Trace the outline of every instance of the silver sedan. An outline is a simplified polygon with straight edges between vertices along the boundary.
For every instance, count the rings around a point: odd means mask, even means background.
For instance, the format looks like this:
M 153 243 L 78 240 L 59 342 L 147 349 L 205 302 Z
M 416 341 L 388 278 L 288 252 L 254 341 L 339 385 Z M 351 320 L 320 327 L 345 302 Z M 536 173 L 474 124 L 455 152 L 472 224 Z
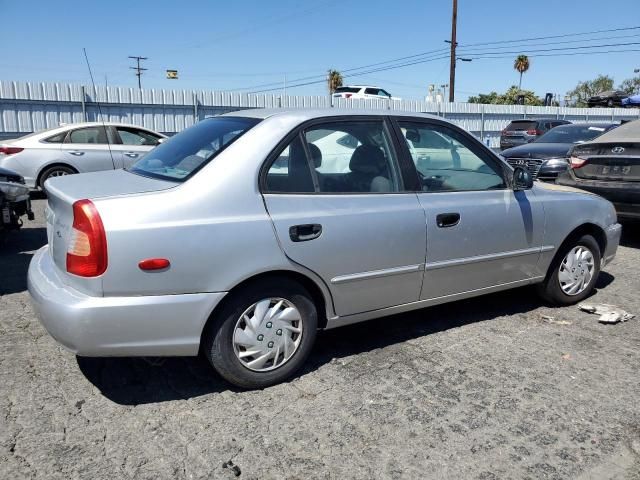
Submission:
M 6 141 L 0 145 L 0 167 L 13 170 L 24 176 L 26 184 L 32 188 L 41 188 L 49 178 L 77 173 L 123 168 L 131 165 L 166 138 L 163 134 L 133 125 L 107 122 L 103 123 L 91 122 L 85 123 L 69 124 Z
M 513 168 L 463 130 L 437 117 L 412 113 L 338 110 L 249 110 L 206 119 L 158 146 L 129 169 L 50 179 L 45 186 L 48 193 L 47 226 L 49 243 L 33 257 L 28 274 L 29 290 L 43 325 L 57 341 L 79 356 L 161 356 L 205 354 L 217 372 L 233 384 L 255 389 L 282 381 L 297 372 L 310 352 L 318 329 L 325 329 L 534 283 L 545 301 L 564 306 L 578 302 L 590 295 L 602 267 L 615 256 L 621 232 L 612 204 L 600 197 L 572 189 L 534 182 L 526 169 Z

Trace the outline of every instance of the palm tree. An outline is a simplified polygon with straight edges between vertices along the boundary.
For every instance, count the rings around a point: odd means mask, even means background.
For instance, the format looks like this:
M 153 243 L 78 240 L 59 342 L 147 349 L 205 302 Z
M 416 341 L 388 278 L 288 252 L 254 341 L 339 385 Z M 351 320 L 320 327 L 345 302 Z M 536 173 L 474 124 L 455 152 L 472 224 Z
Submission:
M 333 69 L 329 69 L 327 78 L 329 93 L 333 94 L 337 88 L 343 86 L 343 77 L 339 71 Z
M 530 62 L 528 56 L 524 55 L 518 55 L 514 62 L 514 69 L 518 71 L 520 75 L 518 90 L 521 91 L 522 75 L 528 70 L 530 66 Z

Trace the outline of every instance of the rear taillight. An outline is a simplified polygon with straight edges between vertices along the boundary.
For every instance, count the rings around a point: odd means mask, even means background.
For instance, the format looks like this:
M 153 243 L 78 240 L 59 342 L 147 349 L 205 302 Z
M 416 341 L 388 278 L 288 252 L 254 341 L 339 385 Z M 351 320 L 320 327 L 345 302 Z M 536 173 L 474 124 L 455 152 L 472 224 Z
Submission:
M 589 160 L 574 156 L 570 156 L 570 165 L 571 169 L 578 169 L 582 167 L 588 163 L 588 161 Z
M 505 135 L 507 134 L 507 130 L 505 129 L 504 128 L 501 132 L 501 135 Z
M 18 153 L 23 152 L 24 148 L 8 146 L 9 145 L 0 145 L 0 154 L 9 155 Z
M 350 93 L 346 93 L 345 95 L 344 93 L 344 98 L 348 98 L 347 99 L 351 97 L 353 95 Z
M 538 136 L 543 134 L 544 133 L 540 130 L 534 129 L 529 129 L 525 132 L 529 135 L 534 135 Z
M 69 239 L 66 260 L 67 272 L 84 277 L 93 277 L 101 275 L 106 271 L 108 262 L 106 236 L 103 224 L 95 205 L 88 199 L 76 201 L 73 205 L 73 223 Z

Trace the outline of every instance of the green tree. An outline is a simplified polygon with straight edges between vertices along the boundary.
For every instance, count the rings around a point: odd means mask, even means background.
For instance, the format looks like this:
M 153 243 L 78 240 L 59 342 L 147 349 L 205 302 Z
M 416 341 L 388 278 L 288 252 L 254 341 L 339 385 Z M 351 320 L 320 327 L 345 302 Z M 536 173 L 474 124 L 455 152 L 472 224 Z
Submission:
M 583 107 L 587 106 L 587 100 L 588 98 L 601 92 L 613 89 L 614 81 L 612 77 L 605 75 L 599 75 L 593 80 L 579 82 L 575 88 L 567 93 L 567 94 L 571 99 L 568 106 Z
M 480 94 L 476 96 L 469 97 L 468 102 L 471 103 L 494 104 L 501 104 L 505 105 L 516 104 L 519 95 L 524 95 L 524 104 L 526 105 L 539 106 L 543 104 L 542 100 L 536 96 L 534 92 L 529 90 L 522 90 L 518 87 L 514 85 L 509 88 L 505 93 L 499 94 L 495 91 L 488 94 Z
M 514 69 L 518 71 L 520 76 L 519 81 L 518 89 L 521 90 L 522 79 L 522 75 L 529 70 L 530 66 L 530 62 L 528 56 L 524 55 L 518 55 L 514 62 Z
M 628 94 L 635 94 L 640 93 L 640 75 L 635 77 L 624 80 L 619 86 L 618 88 Z
M 343 78 L 340 72 L 334 69 L 330 69 L 328 72 L 327 83 L 328 81 L 328 89 L 330 94 L 333 94 L 337 88 L 343 86 Z

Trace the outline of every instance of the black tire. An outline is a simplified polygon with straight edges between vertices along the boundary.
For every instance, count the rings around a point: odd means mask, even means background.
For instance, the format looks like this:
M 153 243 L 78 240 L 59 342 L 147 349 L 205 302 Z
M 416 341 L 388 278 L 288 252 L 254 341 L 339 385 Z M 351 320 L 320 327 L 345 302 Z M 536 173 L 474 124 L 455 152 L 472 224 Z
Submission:
M 540 284 L 538 290 L 541 297 L 546 301 L 554 305 L 572 305 L 578 303 L 588 297 L 593 290 L 598 278 L 600 272 L 601 256 L 600 247 L 592 235 L 584 235 L 565 242 L 563 248 L 555 258 L 550 267 L 544 282 Z M 559 278 L 561 267 L 566 256 L 571 250 L 578 246 L 586 247 L 592 253 L 594 261 L 594 272 L 585 289 L 576 295 L 569 295 L 563 291 Z
M 69 166 L 61 165 L 57 165 L 48 168 L 43 171 L 40 177 L 39 187 L 45 192 L 44 184 L 49 178 L 61 175 L 65 175 L 76 174 L 77 172 L 75 169 Z
M 607 107 L 614 107 L 614 101 L 613 99 L 609 99 L 607 102 Z
M 225 380 L 238 387 L 249 389 L 262 388 L 279 383 L 291 377 L 305 362 L 312 349 L 315 340 L 317 328 L 317 310 L 308 292 L 299 284 L 287 278 L 272 278 L 266 281 L 257 282 L 230 294 L 230 296 L 208 325 L 203 337 L 202 350 L 213 367 Z M 280 298 L 291 302 L 299 312 L 302 324 L 301 338 L 297 348 L 289 360 L 273 370 L 257 372 L 244 365 L 235 353 L 233 341 L 236 324 L 243 313 L 257 302 L 269 298 Z

